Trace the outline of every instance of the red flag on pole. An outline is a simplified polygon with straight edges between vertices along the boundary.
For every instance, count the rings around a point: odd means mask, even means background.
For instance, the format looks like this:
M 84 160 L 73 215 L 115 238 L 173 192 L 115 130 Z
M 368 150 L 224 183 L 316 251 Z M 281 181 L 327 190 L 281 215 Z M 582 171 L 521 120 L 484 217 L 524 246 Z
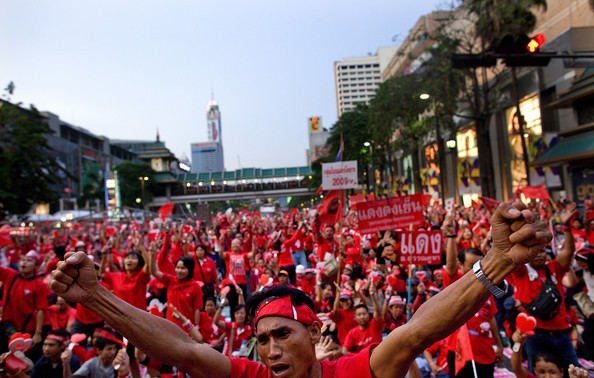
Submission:
M 340 194 L 340 190 L 332 190 L 328 192 L 318 210 L 320 217 L 320 222 L 323 224 L 327 224 L 333 226 L 340 221 L 341 213 Z
M 492 198 L 483 196 L 480 196 L 478 197 L 489 211 L 492 212 L 499 206 L 499 201 L 496 200 Z
M 168 202 L 166 203 L 160 207 L 158 211 L 162 219 L 164 219 L 168 217 L 172 212 L 174 207 L 174 204 L 170 202 Z
M 456 342 L 455 361 L 455 372 L 456 374 L 465 366 L 466 362 L 474 360 L 472 348 L 470 341 L 468 329 L 465 323 L 459 330 L 457 336 Z

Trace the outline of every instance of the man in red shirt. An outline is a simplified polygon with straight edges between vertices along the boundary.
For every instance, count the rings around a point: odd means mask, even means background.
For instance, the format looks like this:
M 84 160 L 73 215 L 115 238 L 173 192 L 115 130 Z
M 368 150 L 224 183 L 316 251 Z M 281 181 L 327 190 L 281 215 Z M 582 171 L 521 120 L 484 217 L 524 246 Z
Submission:
M 574 236 L 570 225 L 572 218 L 577 212 L 575 203 L 569 203 L 561 213 L 561 222 L 564 226 L 564 243 L 563 248 L 556 258 L 547 262 L 547 255 L 545 250 L 541 251 L 530 263 L 519 267 L 511 276 L 510 282 L 515 286 L 514 298 L 521 303 L 520 309 L 525 313 L 527 307 L 540 293 L 548 274 L 555 285 L 562 298 L 558 312 L 551 319 L 542 319 L 535 315 L 537 322 L 534 335 L 527 338 L 525 345 L 525 353 L 528 360 L 529 369 L 533 370 L 535 356 L 542 351 L 554 352 L 562 359 L 564 371 L 570 364 L 581 366 L 578 361 L 575 349 L 572 345 L 570 333 L 571 327 L 564 303 L 565 293 L 562 283 L 562 278 L 569 269 L 575 249 Z
M 436 341 L 442 339 L 471 318 L 511 272 L 523 264 L 532 260 L 553 238 L 545 225 L 519 201 L 512 205 L 505 203 L 500 204 L 491 221 L 493 228 L 493 247 L 483 260 L 480 271 L 467 274 L 421 306 L 409 322 L 390 333 L 380 344 L 371 346 L 357 354 L 330 361 L 316 359 L 315 346 L 321 338 L 321 323 L 313 311 L 313 303 L 301 291 L 279 286 L 255 294 L 248 303 L 248 313 L 253 319 L 258 344 L 258 352 L 263 364 L 243 359 L 227 358 L 206 345 L 196 343 L 180 329 L 170 322 L 137 309 L 121 300 L 98 284 L 91 260 L 83 253 L 69 253 L 52 274 L 49 287 L 68 301 L 80 302 L 102 316 L 111 325 L 148 355 L 179 368 L 194 377 L 228 377 L 323 378 L 353 376 L 360 378 L 375 377 L 403 377 L 417 356 Z
M 35 274 L 41 259 L 40 255 L 32 250 L 20 258 L 18 271 L 8 268 L 0 268 L 0 281 L 3 285 L 2 308 L 2 327 L 8 331 L 28 333 L 32 335 L 32 342 L 34 346 L 41 345 L 43 328 L 47 319 L 45 313 L 48 309 L 47 297 L 49 293 L 48 286 Z M 6 332 L 0 332 L 0 352 L 8 352 L 8 338 Z M 41 348 L 35 348 L 37 352 L 34 361 L 38 358 L 41 352 Z
M 373 318 L 370 319 L 370 314 L 366 304 L 361 304 L 355 307 L 355 318 L 358 325 L 350 330 L 347 334 L 342 347 L 342 351 L 344 355 L 351 353 L 358 353 L 367 347 L 382 341 L 383 322 L 380 309 L 375 292 L 375 285 L 370 285 L 369 292 L 373 305 Z
M 494 299 L 492 295 L 466 324 L 468 331 L 476 368 L 479 377 L 492 377 L 496 362 L 502 361 L 503 355 L 503 347 L 495 317 L 497 311 Z M 447 215 L 442 228 L 447 239 L 446 252 L 446 264 L 445 273 L 443 277 L 444 287 L 448 287 L 472 269 L 483 257 L 482 251 L 475 248 L 466 248 L 458 253 L 456 241 L 454 219 Z M 447 340 L 448 350 L 448 366 L 455 366 L 455 353 L 458 334 L 458 329 Z M 449 369 L 450 377 L 472 377 L 474 373 L 472 364 L 468 363 L 456 374 L 453 368 Z M 495 343 L 496 351 L 492 348 Z
M 229 301 L 230 308 L 235 308 L 239 302 L 238 299 L 238 294 L 236 290 L 236 285 L 241 288 L 242 293 L 247 293 L 247 272 L 250 266 L 249 258 L 253 256 L 253 252 L 246 254 L 242 253 L 241 246 L 241 242 L 238 238 L 231 241 L 231 251 L 225 252 L 222 250 L 219 251 L 219 255 L 226 265 L 226 275 L 221 284 L 228 286 L 231 289 L 227 297 Z

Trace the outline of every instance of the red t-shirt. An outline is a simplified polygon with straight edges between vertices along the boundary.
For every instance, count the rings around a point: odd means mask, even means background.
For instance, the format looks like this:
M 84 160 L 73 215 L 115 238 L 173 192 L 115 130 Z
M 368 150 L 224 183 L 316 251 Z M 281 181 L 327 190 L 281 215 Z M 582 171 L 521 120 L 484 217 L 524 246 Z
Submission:
M 528 304 L 534 300 L 539 293 L 546 278 L 545 268 L 537 270 L 538 278 L 531 281 L 528 274 L 528 269 L 525 265 L 520 267 L 511 274 L 511 279 L 515 288 L 514 298 L 517 299 L 524 305 Z M 570 327 L 568 319 L 568 315 L 564 305 L 562 304 L 559 312 L 552 320 L 542 320 L 538 318 L 536 328 L 551 330 L 564 330 Z M 562 285 L 562 278 L 568 269 L 561 266 L 557 260 L 551 260 L 547 265 L 551 274 L 551 279 L 556 283 L 556 287 L 564 299 L 565 297 L 565 290 Z
M 252 327 L 248 323 L 242 328 L 237 328 L 236 322 L 225 322 L 226 327 L 225 331 L 226 337 L 223 352 L 226 356 L 230 356 L 232 352 L 239 351 L 243 340 L 247 342 L 253 335 Z M 233 350 L 229 354 L 229 346 L 232 329 L 234 334 L 233 341 Z
M 202 290 L 200 285 L 197 281 L 191 280 L 179 281 L 175 276 L 164 273 L 163 272 L 161 280 L 168 289 L 167 292 L 167 300 L 168 304 L 174 305 L 178 310 L 182 314 L 193 323 L 195 318 L 195 311 L 203 308 Z M 172 312 L 168 307 L 167 309 L 166 318 L 176 324 L 181 328 L 183 328 L 181 321 L 172 316 Z
M 394 319 L 390 313 L 386 314 L 386 316 L 384 322 L 384 328 L 391 332 L 393 330 L 403 325 L 407 322 L 407 318 L 405 313 L 403 312 L 399 319 Z
M 322 369 L 322 378 L 346 377 L 371 378 L 371 372 L 369 362 L 371 351 L 378 344 L 374 344 L 366 348 L 360 353 L 345 356 L 333 361 L 325 360 L 320 361 Z M 243 358 L 231 358 L 231 378 L 269 378 L 271 375 L 266 366 L 260 363 Z
M 319 240 L 318 238 L 318 257 L 319 261 L 324 261 L 325 254 L 328 252 L 332 254 L 332 255 L 336 257 L 336 254 L 338 250 L 338 243 L 332 239 L 332 241 L 330 241 L 324 238 L 320 238 Z
M 311 298 L 315 297 L 317 281 L 314 275 L 309 281 L 305 276 L 301 278 L 300 285 L 300 289 L 307 295 Z
M 434 358 L 437 353 L 437 357 L 435 360 L 436 365 L 441 368 L 441 371 L 448 373 L 449 371 L 447 363 L 448 350 L 446 340 L 444 339 L 435 343 L 430 347 L 426 349 Z
M 204 283 L 214 283 L 216 280 L 217 272 L 215 263 L 212 259 L 207 257 L 201 260 L 194 256 L 195 267 L 194 272 L 194 280 L 200 281 Z
M 209 316 L 207 312 L 201 311 L 200 318 L 199 329 L 205 343 L 210 343 L 218 339 L 223 332 L 219 328 L 214 322 L 214 319 Z M 219 320 L 224 322 L 224 317 L 220 316 Z
M 45 283 L 40 279 L 36 277 L 29 279 L 25 279 L 15 270 L 8 268 L 0 268 L 0 281 L 3 285 L 2 309 L 3 307 L 2 320 L 10 321 L 18 330 L 25 329 L 25 332 L 35 332 L 36 317 L 37 311 L 47 311 L 48 307 L 47 297 L 49 293 L 49 289 Z M 10 286 L 14 278 L 14 283 Z M 10 287 L 10 293 L 7 292 Z M 8 303 L 5 302 L 8 297 Z
M 368 327 L 363 330 L 358 326 L 350 330 L 345 338 L 344 347 L 351 352 L 359 353 L 364 349 L 374 343 L 378 343 L 382 341 L 383 322 L 379 320 L 379 322 L 372 318 Z
M 106 272 L 104 276 L 103 280 L 108 287 L 110 287 L 114 294 L 128 303 L 142 310 L 146 310 L 147 308 L 146 298 L 147 286 L 150 280 L 150 273 L 140 270 L 129 275 L 125 272 Z
M 331 319 L 336 323 L 337 329 L 337 336 L 339 340 L 341 345 L 344 344 L 346 338 L 349 331 L 358 326 L 355 317 L 355 313 L 353 308 L 346 310 L 340 307 L 337 312 L 330 312 L 327 316 Z
M 50 324 L 52 330 L 65 329 L 67 328 L 68 323 L 73 322 L 75 318 L 76 310 L 70 306 L 66 306 L 66 310 L 60 313 L 56 305 L 51 305 L 45 315 L 48 316 Z
M 247 284 L 246 273 L 249 268 L 249 261 L 248 256 L 242 253 L 224 252 L 224 259 L 226 266 L 226 276 L 222 283 L 227 284 L 232 284 L 231 280 L 228 278 L 231 273 L 234 279 L 237 284 Z

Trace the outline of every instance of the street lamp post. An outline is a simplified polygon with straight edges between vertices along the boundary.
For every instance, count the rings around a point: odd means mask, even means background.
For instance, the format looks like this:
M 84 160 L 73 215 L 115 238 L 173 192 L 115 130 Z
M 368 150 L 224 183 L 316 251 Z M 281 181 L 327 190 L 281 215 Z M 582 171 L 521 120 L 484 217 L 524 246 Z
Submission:
M 147 208 L 147 205 L 145 199 L 145 182 L 149 180 L 149 177 L 145 176 L 139 176 L 138 178 L 141 184 L 141 203 L 142 201 L 144 211 L 146 212 Z
M 436 136 L 437 152 L 438 164 L 440 171 L 439 175 L 440 185 L 440 198 L 442 202 L 445 201 L 445 175 L 444 152 L 443 147 L 444 143 L 440 128 L 439 118 L 437 113 L 437 109 L 435 99 L 428 94 L 424 93 L 420 95 L 420 99 L 425 100 L 431 98 L 431 103 L 432 109 L 435 119 L 435 130 Z
M 372 176 L 374 176 L 373 167 L 373 148 L 370 142 L 366 141 L 368 142 L 364 142 L 364 146 L 369 148 L 370 155 L 369 160 L 368 169 L 367 167 L 368 194 L 371 192 L 372 188 L 374 188 L 374 182 Z

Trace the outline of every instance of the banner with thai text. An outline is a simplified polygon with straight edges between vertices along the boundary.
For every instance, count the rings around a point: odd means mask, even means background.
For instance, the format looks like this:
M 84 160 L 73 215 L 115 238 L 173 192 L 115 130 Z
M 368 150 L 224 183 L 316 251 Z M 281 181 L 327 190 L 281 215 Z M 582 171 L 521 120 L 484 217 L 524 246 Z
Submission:
M 422 264 L 426 265 L 433 264 L 440 264 L 443 244 L 443 236 L 441 231 L 436 230 L 434 231 L 404 231 L 400 233 L 401 242 L 400 259 L 400 263 L 406 265 L 411 264 Z
M 343 162 L 327 163 L 322 164 L 322 187 L 326 190 L 351 189 L 359 187 L 358 180 L 357 161 L 341 161 Z
M 414 227 L 423 224 L 423 205 L 422 203 L 423 197 L 420 193 L 415 195 L 394 197 L 372 201 L 363 202 L 356 204 L 360 232 L 363 234 L 373 233 L 381 230 L 408 229 L 411 225 Z

